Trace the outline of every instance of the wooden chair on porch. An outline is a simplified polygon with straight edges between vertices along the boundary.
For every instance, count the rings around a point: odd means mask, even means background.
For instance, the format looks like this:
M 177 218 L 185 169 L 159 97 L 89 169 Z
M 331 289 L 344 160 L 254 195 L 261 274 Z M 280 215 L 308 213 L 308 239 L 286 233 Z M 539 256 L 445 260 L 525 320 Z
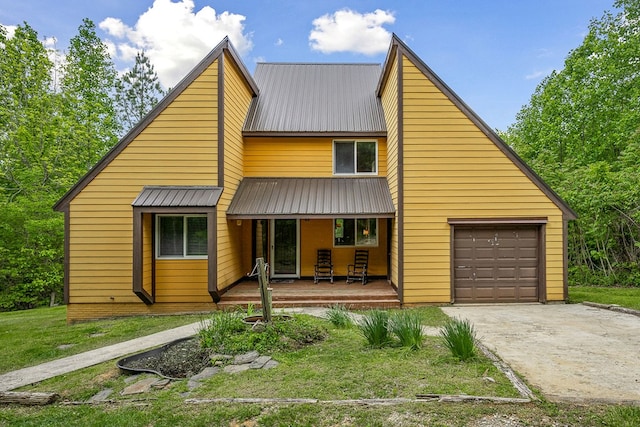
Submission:
M 367 282 L 367 273 L 369 253 L 368 250 L 360 250 L 356 249 L 354 257 L 354 263 L 347 266 L 347 277 L 346 281 L 348 284 L 353 283 L 354 279 L 359 279 L 364 286 Z
M 331 249 L 319 249 L 317 252 L 317 260 L 315 266 L 314 283 L 317 284 L 319 280 L 330 280 L 330 283 L 333 283 L 334 279 L 333 278 L 334 269 L 333 267 Z

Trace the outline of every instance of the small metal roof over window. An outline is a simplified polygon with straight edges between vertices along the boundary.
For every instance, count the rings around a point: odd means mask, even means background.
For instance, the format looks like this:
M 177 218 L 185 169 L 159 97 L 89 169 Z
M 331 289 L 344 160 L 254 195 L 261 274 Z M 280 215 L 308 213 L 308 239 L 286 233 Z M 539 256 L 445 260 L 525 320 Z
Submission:
M 216 207 L 224 188 L 209 186 L 145 186 L 136 199 L 132 202 L 132 206 L 137 207 Z
M 312 134 L 334 134 L 386 135 L 386 126 L 381 102 L 375 93 L 382 69 L 379 64 L 318 64 L 290 63 L 258 63 L 256 69 L 254 79 L 259 89 L 259 95 L 253 99 L 243 129 L 244 135 L 285 134 L 299 133 Z
M 394 217 L 395 209 L 386 178 L 245 178 L 240 184 L 227 211 L 227 217 L 239 219 L 247 218 L 262 219 L 284 217 L 326 218 L 337 217 L 345 218 L 354 217 Z

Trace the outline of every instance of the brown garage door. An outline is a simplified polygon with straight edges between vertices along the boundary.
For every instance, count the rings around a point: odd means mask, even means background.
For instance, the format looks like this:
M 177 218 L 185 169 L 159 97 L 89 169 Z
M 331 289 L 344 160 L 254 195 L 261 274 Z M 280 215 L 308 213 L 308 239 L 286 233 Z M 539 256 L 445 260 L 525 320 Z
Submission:
M 454 297 L 456 302 L 537 302 L 539 294 L 539 250 L 538 227 L 527 225 L 513 225 L 509 226 L 455 226 L 454 231 Z

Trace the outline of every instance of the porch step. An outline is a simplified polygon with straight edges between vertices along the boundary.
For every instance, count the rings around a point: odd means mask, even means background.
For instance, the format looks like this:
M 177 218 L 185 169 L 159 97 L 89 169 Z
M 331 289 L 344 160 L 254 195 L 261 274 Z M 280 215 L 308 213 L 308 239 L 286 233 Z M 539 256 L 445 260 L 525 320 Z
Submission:
M 319 307 L 330 307 L 339 304 L 344 306 L 348 309 L 366 309 L 383 308 L 388 309 L 401 307 L 399 299 L 339 299 L 334 299 L 330 300 L 324 299 L 293 299 L 291 300 L 285 300 L 273 301 L 273 308 Z M 241 301 L 235 301 L 227 300 L 221 301 L 217 304 L 219 308 L 223 310 L 227 309 L 240 307 L 245 308 L 250 304 L 257 308 L 261 308 L 260 300 L 253 301 L 245 299 Z
M 373 296 L 361 294 L 342 296 L 332 296 L 327 299 L 327 295 L 307 295 L 272 295 L 272 300 L 273 304 L 303 301 L 311 302 L 314 301 L 324 302 L 329 301 L 338 302 L 347 300 L 352 301 L 400 301 L 393 295 L 383 295 Z M 243 302 L 260 302 L 260 298 L 253 295 L 234 295 L 223 298 L 224 302 L 232 302 L 236 303 Z

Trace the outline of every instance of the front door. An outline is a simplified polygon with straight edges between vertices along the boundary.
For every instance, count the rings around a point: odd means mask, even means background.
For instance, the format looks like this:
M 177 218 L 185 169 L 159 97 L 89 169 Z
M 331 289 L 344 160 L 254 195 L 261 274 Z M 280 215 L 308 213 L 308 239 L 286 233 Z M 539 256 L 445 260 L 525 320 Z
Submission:
M 271 225 L 271 277 L 278 278 L 292 278 L 299 277 L 299 221 L 296 219 L 273 219 Z

